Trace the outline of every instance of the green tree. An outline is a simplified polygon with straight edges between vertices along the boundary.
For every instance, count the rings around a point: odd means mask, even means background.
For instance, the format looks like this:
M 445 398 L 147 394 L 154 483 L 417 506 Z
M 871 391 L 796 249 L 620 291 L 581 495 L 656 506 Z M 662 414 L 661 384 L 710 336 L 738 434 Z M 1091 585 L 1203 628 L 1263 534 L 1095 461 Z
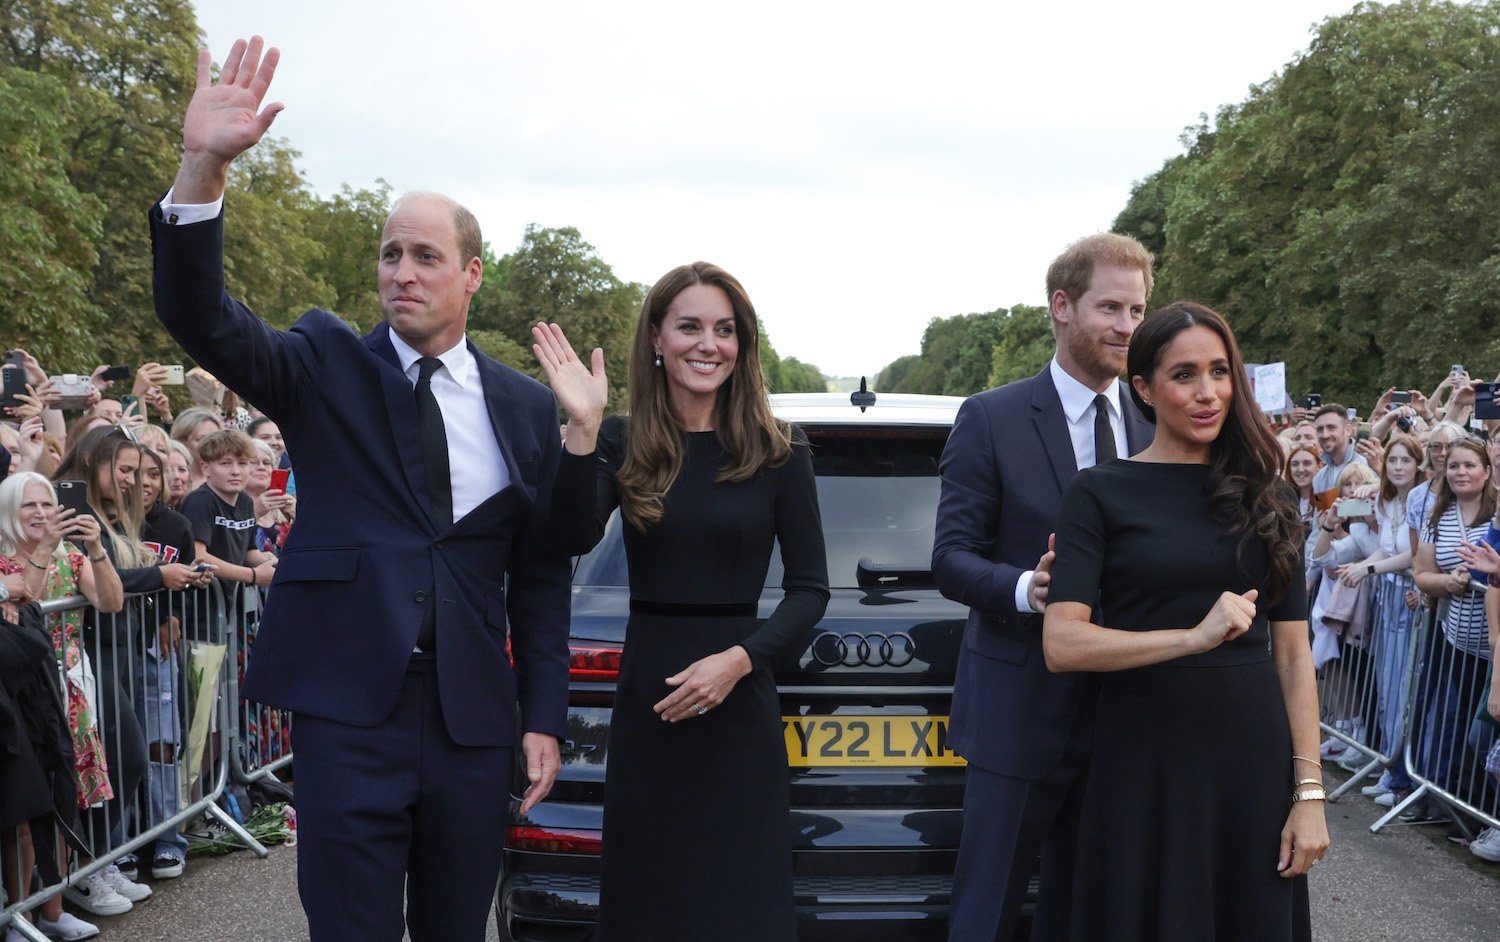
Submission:
M 1432 121 L 1403 137 L 1394 152 L 1386 178 L 1358 211 L 1345 214 L 1335 263 L 1344 274 L 1339 301 L 1365 324 L 1392 384 L 1411 386 L 1445 370 L 1456 359 L 1469 362 L 1476 375 L 1500 363 L 1500 222 L 1500 191 L 1494 186 L 1500 143 L 1500 63 L 1452 79 L 1436 103 Z
M 92 349 L 92 334 L 102 326 L 106 316 L 91 300 L 89 272 L 95 266 L 105 207 L 94 197 L 78 191 L 65 172 L 68 152 L 62 129 L 68 124 L 69 101 L 66 86 L 52 77 L 12 66 L 0 66 L 0 232 L 0 271 L 5 271 L 10 306 L 8 341 L 22 345 L 44 362 L 67 361 L 76 351 Z
M 314 257 L 303 260 L 309 275 L 324 286 L 323 306 L 337 314 L 361 331 L 370 330 L 381 318 L 376 273 L 381 232 L 392 205 L 390 185 L 382 179 L 371 189 L 354 189 L 345 183 L 332 197 L 317 200 L 305 210 L 307 236 L 317 244 L 319 250 Z M 486 280 L 492 277 L 490 269 L 486 267 Z
M 1000 338 L 993 348 L 991 370 L 986 380 L 989 387 L 996 387 L 1037 374 L 1051 359 L 1055 346 L 1050 315 L 1047 308 L 1039 306 L 1015 305 L 1000 319 Z
M 1191 297 L 1214 306 L 1231 319 L 1249 360 L 1287 360 L 1293 384 L 1317 382 L 1324 394 L 1362 401 L 1386 385 L 1383 347 L 1366 313 L 1349 308 L 1342 295 L 1343 281 L 1355 273 L 1340 265 L 1348 253 L 1341 241 L 1373 192 L 1386 178 L 1399 141 L 1435 118 L 1444 89 L 1451 81 L 1496 60 L 1500 7 L 1493 2 L 1464 5 L 1421 0 L 1387 4 L 1360 3 L 1349 14 L 1324 21 L 1308 49 L 1241 103 L 1222 108 L 1211 132 L 1203 129 L 1181 164 L 1164 169 L 1165 213 L 1156 195 L 1140 191 L 1122 227 L 1146 233 L 1146 222 L 1164 221 L 1166 235 L 1157 298 Z
M 488 278 L 475 297 L 471 318 L 477 327 L 507 338 L 524 353 L 522 369 L 533 371 L 530 328 L 539 321 L 559 323 L 582 358 L 595 347 L 603 347 L 611 386 L 611 402 L 623 405 L 630 348 L 644 290 L 640 285 L 621 281 L 575 227 L 546 228 L 530 224 L 517 251 L 496 262 L 494 279 Z M 515 354 L 507 348 L 502 348 L 506 356 Z

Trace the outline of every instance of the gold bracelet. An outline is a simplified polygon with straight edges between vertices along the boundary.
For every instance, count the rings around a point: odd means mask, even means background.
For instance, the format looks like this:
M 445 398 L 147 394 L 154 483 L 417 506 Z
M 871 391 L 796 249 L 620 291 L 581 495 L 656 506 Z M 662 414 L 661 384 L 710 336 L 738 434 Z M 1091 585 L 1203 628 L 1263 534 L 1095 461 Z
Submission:
M 1319 768 L 1321 768 L 1321 762 L 1317 760 L 1293 754 L 1292 759 L 1310 763 Z
M 1325 790 L 1321 787 L 1307 789 L 1302 791 L 1295 791 L 1291 794 L 1293 803 L 1305 801 L 1325 801 L 1327 796 Z
M 1312 785 L 1323 786 L 1323 782 L 1321 779 L 1313 778 L 1304 778 L 1295 782 L 1293 788 L 1295 789 L 1301 786 L 1310 784 Z

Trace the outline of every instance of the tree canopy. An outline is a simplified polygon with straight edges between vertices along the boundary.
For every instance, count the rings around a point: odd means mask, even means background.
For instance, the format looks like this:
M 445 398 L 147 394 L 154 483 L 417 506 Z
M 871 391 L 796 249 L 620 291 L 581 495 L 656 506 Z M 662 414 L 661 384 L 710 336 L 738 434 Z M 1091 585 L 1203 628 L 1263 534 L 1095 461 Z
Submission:
M 190 3 L 181 0 L 0 0 L 0 223 L 6 234 L 0 257 L 19 316 L 8 320 L 7 342 L 25 347 L 56 371 L 86 371 L 99 363 L 182 362 L 184 357 L 154 318 L 145 213 L 174 177 L 181 150 L 181 119 L 195 84 L 195 60 L 204 40 Z M 285 140 L 266 138 L 234 163 L 226 193 L 225 272 L 228 289 L 274 326 L 286 327 L 310 306 L 332 311 L 363 332 L 381 320 L 375 270 L 382 227 L 394 197 L 385 180 L 366 190 L 344 185 L 329 197 L 316 194 L 298 165 L 300 154 Z M 470 335 L 482 349 L 507 364 L 535 375 L 529 327 L 540 319 L 561 323 L 580 350 L 604 346 L 616 404 L 624 404 L 625 367 L 644 288 L 619 279 L 577 229 L 530 226 L 515 251 L 499 257 L 484 246 L 485 280 L 471 307 Z M 768 351 L 768 378 L 775 389 L 823 389 L 817 369 Z

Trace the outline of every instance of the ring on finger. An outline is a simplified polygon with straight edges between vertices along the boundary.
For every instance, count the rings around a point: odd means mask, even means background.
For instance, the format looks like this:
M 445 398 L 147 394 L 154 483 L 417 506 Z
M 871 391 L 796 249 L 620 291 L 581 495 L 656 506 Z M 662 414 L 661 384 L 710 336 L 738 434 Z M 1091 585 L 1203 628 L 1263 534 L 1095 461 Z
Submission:
M 700 706 L 696 711 L 696 715 L 701 716 L 705 715 L 708 711 L 710 707 L 706 706 Z

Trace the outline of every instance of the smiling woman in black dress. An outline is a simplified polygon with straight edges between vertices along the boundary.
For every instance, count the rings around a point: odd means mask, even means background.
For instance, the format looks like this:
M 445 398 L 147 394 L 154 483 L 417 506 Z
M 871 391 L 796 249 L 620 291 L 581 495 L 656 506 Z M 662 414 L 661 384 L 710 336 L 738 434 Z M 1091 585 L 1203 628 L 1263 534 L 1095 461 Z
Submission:
M 778 654 L 805 646 L 828 601 L 825 553 L 809 447 L 793 429 L 771 416 L 758 361 L 755 313 L 738 281 L 718 267 L 699 262 L 669 272 L 648 293 L 635 339 L 629 384 L 630 418 L 602 420 L 605 387 L 601 352 L 595 351 L 593 372 L 580 363 L 557 326 L 535 328 L 536 353 L 569 419 L 565 441 L 567 453 L 555 493 L 557 537 L 574 553 L 593 547 L 616 506 L 622 512 L 632 607 L 608 738 L 599 942 L 689 940 L 794 942 L 796 935 L 792 882 L 788 768 L 772 664 Z M 781 547 L 784 598 L 766 620 L 756 613 L 775 540 Z
M 1302 529 L 1295 497 L 1280 481 L 1281 450 L 1243 384 L 1244 364 L 1224 319 L 1201 305 L 1178 302 L 1149 317 L 1132 338 L 1127 365 L 1136 402 L 1157 427 L 1154 443 L 1138 456 L 1080 472 L 1066 492 L 1044 622 L 1044 652 L 1052 670 L 1103 671 L 1090 771 L 1080 827 L 1073 924 L 1076 941 L 1279 942 L 1311 938 L 1305 874 L 1328 848 L 1318 756 L 1318 711 L 1301 578 Z

